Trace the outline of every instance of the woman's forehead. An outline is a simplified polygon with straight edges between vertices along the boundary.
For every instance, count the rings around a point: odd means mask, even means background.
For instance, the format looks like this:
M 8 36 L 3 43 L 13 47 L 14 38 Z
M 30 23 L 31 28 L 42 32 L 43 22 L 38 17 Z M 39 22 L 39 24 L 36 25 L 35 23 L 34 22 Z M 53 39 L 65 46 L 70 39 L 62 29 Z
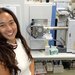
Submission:
M 6 12 L 2 13 L 0 15 L 0 22 L 6 22 L 14 18 L 8 13 Z

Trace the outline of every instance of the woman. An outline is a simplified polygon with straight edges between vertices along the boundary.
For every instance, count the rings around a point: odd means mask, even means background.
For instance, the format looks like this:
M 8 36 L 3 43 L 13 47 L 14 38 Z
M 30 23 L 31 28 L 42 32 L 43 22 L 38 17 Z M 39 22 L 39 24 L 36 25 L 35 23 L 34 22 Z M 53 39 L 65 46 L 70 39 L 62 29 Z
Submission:
M 15 71 L 15 75 L 18 75 L 16 74 L 21 75 L 34 75 L 34 61 L 31 55 L 30 50 L 30 49 L 27 44 L 26 41 L 21 34 L 18 20 L 17 19 L 13 12 L 5 8 L 0 8 L 0 42 L 4 44 L 3 45 L 7 46 L 5 47 L 11 50 L 11 51 L 15 51 L 12 53 L 15 53 L 16 56 L 13 56 L 13 58 L 15 61 L 16 62 L 17 60 L 17 63 L 14 63 L 15 68 L 16 67 L 14 71 Z M 6 65 L 6 66 L 9 70 L 10 72 L 10 68 Z

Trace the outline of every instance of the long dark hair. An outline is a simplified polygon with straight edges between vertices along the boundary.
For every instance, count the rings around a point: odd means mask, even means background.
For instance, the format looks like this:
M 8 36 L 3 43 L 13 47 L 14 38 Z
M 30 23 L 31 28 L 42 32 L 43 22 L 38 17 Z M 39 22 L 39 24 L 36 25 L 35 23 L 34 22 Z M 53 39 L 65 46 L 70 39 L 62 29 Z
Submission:
M 22 39 L 21 40 L 21 41 L 25 49 L 26 54 L 27 53 L 29 60 L 32 60 L 33 59 L 30 52 L 30 48 L 28 46 L 26 41 L 22 35 L 21 36 L 20 26 L 16 16 L 15 15 L 12 11 L 6 8 L 0 8 L 0 14 L 6 12 L 12 16 L 17 26 L 17 31 L 16 38 Z M 4 38 L 1 34 L 0 32 L 0 41 L 5 42 L 6 44 L 7 39 Z
M 15 59 L 15 54 L 12 47 L 7 45 L 4 45 L 6 44 L 0 41 L 0 64 L 4 66 L 6 70 L 6 68 L 7 68 L 10 74 L 11 75 L 17 75 L 19 70 L 20 72 L 21 70 L 15 65 L 17 65 L 17 61 Z

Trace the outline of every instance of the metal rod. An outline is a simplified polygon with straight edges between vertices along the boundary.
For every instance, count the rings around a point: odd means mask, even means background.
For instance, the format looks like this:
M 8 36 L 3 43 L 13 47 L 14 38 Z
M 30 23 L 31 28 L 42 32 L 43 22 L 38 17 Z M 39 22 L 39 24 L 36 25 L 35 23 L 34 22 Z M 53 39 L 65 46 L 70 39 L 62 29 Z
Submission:
M 55 30 L 67 30 L 69 28 L 67 27 L 44 27 L 44 29 Z

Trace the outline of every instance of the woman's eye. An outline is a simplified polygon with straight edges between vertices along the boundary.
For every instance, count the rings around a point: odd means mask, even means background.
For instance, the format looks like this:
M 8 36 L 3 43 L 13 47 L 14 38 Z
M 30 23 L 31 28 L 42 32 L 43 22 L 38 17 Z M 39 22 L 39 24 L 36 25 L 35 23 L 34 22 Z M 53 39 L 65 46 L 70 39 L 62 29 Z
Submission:
M 14 22 L 10 22 L 10 24 L 14 24 Z
M 9 24 L 11 25 L 15 23 L 14 21 L 10 21 Z
M 5 24 L 0 24 L 0 28 L 1 27 L 5 26 Z

